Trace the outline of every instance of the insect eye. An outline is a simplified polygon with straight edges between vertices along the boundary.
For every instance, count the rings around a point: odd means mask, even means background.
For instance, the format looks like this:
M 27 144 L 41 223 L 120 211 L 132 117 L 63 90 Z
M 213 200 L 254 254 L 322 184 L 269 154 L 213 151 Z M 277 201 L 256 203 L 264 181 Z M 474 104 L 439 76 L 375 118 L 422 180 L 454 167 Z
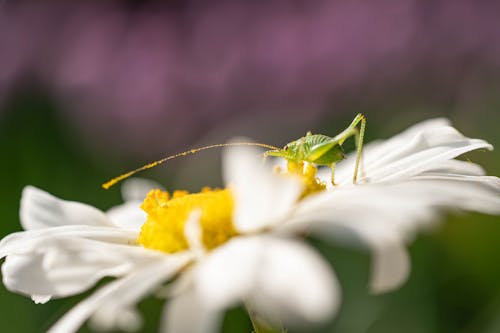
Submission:
M 283 149 L 286 150 L 290 147 L 289 146 L 288 144 L 286 145 L 285 145 Z

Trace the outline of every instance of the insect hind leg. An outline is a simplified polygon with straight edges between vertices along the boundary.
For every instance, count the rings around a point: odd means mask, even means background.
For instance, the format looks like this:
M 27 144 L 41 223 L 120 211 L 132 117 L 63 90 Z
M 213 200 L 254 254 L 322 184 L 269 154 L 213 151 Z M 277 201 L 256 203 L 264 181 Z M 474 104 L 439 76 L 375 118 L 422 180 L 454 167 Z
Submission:
M 357 119 L 356 126 L 360 121 L 361 123 L 360 127 L 359 132 L 356 127 L 355 140 L 357 151 L 356 155 L 355 168 L 353 178 L 353 183 L 355 184 L 357 180 L 358 172 L 359 167 L 362 153 L 363 143 L 366 124 L 366 119 L 363 114 L 358 114 L 355 119 L 355 122 Z
M 356 159 L 355 163 L 353 179 L 353 183 L 356 183 L 358 175 L 359 166 L 362 153 L 363 143 L 364 136 L 366 124 L 366 119 L 363 114 L 359 113 L 352 122 L 344 131 L 337 135 L 334 139 L 341 145 L 350 137 L 354 135 L 355 136 L 356 154 Z M 358 124 L 360 124 L 360 128 L 358 130 Z

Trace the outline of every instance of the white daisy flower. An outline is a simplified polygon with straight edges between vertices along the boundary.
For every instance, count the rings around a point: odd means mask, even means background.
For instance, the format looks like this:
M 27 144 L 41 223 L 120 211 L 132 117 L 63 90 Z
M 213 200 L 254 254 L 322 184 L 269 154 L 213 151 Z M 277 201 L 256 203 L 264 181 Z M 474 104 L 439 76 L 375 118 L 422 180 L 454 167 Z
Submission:
M 378 292 L 397 287 L 405 280 L 409 270 L 409 261 L 404 246 L 421 226 L 428 225 L 443 208 L 500 214 L 500 180 L 495 177 L 487 177 L 479 166 L 453 159 L 467 151 L 493 148 L 482 140 L 465 138 L 443 120 L 432 120 L 415 126 L 389 140 L 366 145 L 364 156 L 364 173 L 355 187 L 346 180 L 353 169 L 352 157 L 337 166 L 338 187 L 324 187 L 329 176 L 309 165 L 294 178 L 276 174 L 260 162 L 258 150 L 246 148 L 230 148 L 224 158 L 224 176 L 229 189 L 206 190 L 196 194 L 177 192 L 171 196 L 160 190 L 150 192 L 142 205 L 148 217 L 138 210 L 143 184 L 137 183 L 125 190 L 126 204 L 105 213 L 80 203 L 63 201 L 30 186 L 24 190 L 21 207 L 21 222 L 26 231 L 9 235 L 0 242 L 0 257 L 8 257 L 2 267 L 4 283 L 10 290 L 28 295 L 38 302 L 79 293 L 91 287 L 105 275 L 117 278 L 80 303 L 51 328 L 51 332 L 73 332 L 89 318 L 100 328 L 136 329 L 141 321 L 133 306 L 143 297 L 169 281 L 169 301 L 165 309 L 161 329 L 166 332 L 212 332 L 218 329 L 225 308 L 243 302 L 259 315 L 272 322 L 278 318 L 288 325 L 322 321 L 335 313 L 340 300 L 340 290 L 332 270 L 314 250 L 294 237 L 306 230 L 316 235 L 344 242 L 357 238 L 373 250 L 371 289 Z
M 174 192 L 172 196 L 161 190 L 151 190 L 141 206 L 149 214 L 139 211 L 141 190 L 150 186 L 138 180 L 124 184 L 125 203 L 105 213 L 85 204 L 61 200 L 37 188 L 25 187 L 21 202 L 21 224 L 26 231 L 10 234 L 0 242 L 0 257 L 7 257 L 2 269 L 4 285 L 10 290 L 30 296 L 38 303 L 83 292 L 107 275 L 118 278 L 98 290 L 71 310 L 52 327 L 49 332 L 75 332 L 88 318 L 99 329 L 118 328 L 129 331 L 140 327 L 140 317 L 134 308 L 137 302 L 169 281 L 176 280 L 169 293 L 174 295 L 168 304 L 162 330 L 168 332 L 209 332 L 217 330 L 225 308 L 243 301 L 262 316 L 269 319 L 280 317 L 289 325 L 323 321 L 334 313 L 340 300 L 338 284 L 327 263 L 309 246 L 297 240 L 289 239 L 266 232 L 245 232 L 240 230 L 237 215 L 246 216 L 244 211 L 250 208 L 259 214 L 252 214 L 259 228 L 267 226 L 265 222 L 281 218 L 291 210 L 303 187 L 301 181 L 267 174 L 260 175 L 266 188 L 261 188 L 260 201 L 255 203 L 255 197 L 249 198 L 257 206 L 237 205 L 230 189 L 216 190 L 205 189 L 199 193 L 191 194 L 181 191 Z M 262 172 L 261 166 L 257 163 L 255 172 Z M 191 318 L 195 308 L 197 319 Z

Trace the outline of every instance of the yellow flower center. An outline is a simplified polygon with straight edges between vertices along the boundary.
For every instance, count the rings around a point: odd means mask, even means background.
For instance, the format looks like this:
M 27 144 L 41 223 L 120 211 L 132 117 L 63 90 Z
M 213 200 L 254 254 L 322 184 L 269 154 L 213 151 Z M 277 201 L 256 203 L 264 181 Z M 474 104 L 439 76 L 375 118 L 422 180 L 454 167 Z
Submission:
M 175 191 L 170 198 L 169 192 L 158 190 L 150 191 L 141 207 L 147 214 L 147 220 L 143 225 L 137 242 L 147 248 L 172 253 L 188 249 L 189 245 L 185 237 L 184 228 L 186 222 L 193 211 L 198 209 L 201 213 L 200 220 L 200 226 L 202 230 L 202 242 L 206 249 L 210 250 L 222 244 L 237 234 L 232 219 L 234 204 L 233 195 L 229 189 L 214 189 L 204 188 L 201 192 L 190 194 L 185 191 Z
M 149 192 L 141 207 L 147 214 L 147 219 L 141 228 L 137 242 L 146 248 L 171 253 L 189 249 L 189 245 L 185 235 L 185 224 L 193 211 L 199 210 L 201 214 L 199 223 L 202 231 L 201 240 L 206 249 L 210 250 L 224 243 L 237 234 L 233 223 L 234 199 L 230 189 L 216 189 L 204 188 L 200 193 L 190 193 L 186 191 L 174 191 L 172 195 L 167 192 L 156 189 Z M 317 168 L 313 165 L 300 163 L 288 162 L 286 173 L 300 176 L 305 186 L 299 200 L 309 195 L 326 189 L 326 184 L 316 177 Z M 278 169 L 277 173 L 284 173 Z
M 301 195 L 301 199 L 315 193 L 322 191 L 326 189 L 326 184 L 320 180 L 316 177 L 317 169 L 313 164 L 307 163 L 304 168 L 304 162 L 296 163 L 288 160 L 287 167 L 287 172 L 291 174 L 300 175 L 301 179 L 304 184 L 304 190 Z

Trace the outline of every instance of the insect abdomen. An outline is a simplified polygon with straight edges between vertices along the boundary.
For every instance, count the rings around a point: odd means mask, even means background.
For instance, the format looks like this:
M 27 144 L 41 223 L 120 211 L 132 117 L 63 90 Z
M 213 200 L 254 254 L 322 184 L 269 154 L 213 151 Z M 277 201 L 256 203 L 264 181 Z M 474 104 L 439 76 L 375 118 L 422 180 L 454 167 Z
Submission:
M 325 165 L 329 166 L 333 163 L 343 160 L 345 156 L 342 148 L 340 145 L 336 145 L 332 147 L 331 147 L 328 151 L 318 158 L 313 161 L 308 161 L 319 165 Z

